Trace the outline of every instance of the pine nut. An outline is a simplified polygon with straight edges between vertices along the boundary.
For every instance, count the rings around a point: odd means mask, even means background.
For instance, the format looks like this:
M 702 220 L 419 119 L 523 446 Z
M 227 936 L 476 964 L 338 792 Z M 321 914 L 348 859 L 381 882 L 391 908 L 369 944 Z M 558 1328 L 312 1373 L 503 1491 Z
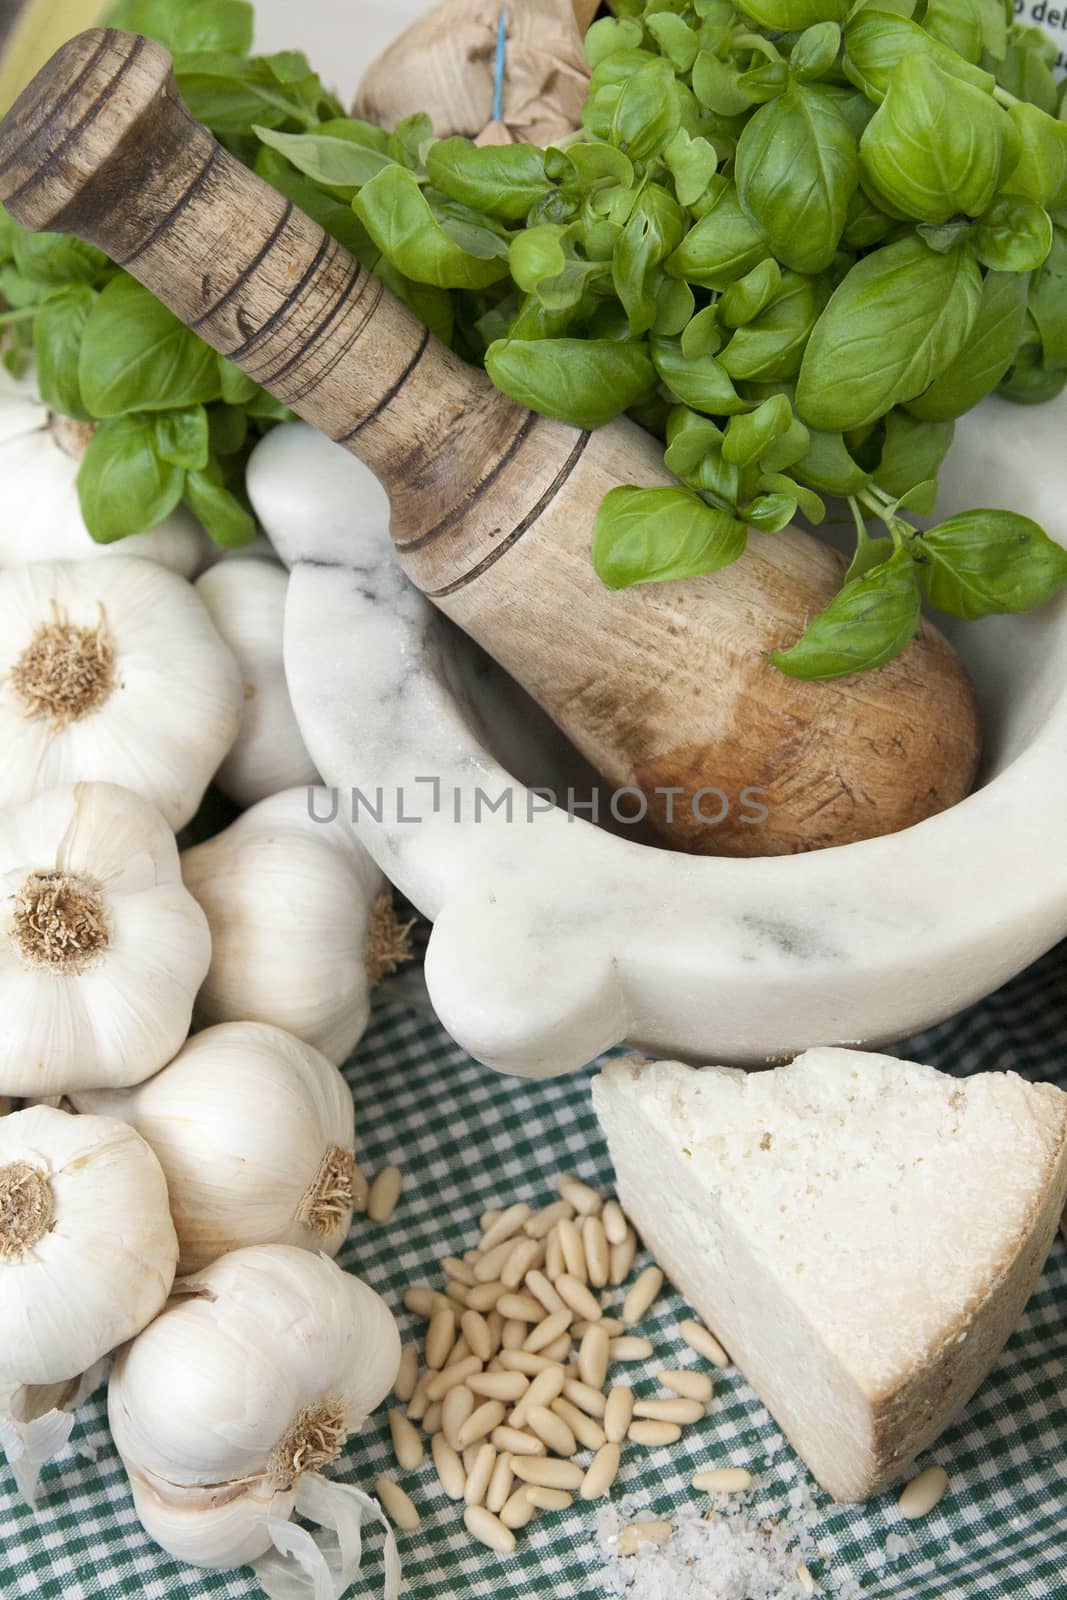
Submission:
M 815 1594 L 815 1581 L 806 1563 L 802 1560 L 797 1564 L 796 1574 L 803 1590 L 809 1596 Z
M 534 1353 L 541 1352 L 561 1335 L 565 1333 L 572 1319 L 571 1311 L 565 1308 L 562 1312 L 551 1313 L 537 1324 L 526 1337 L 523 1348 Z
M 450 1308 L 441 1307 L 432 1314 L 426 1335 L 424 1355 L 425 1363 L 431 1370 L 438 1371 L 443 1367 L 455 1341 L 456 1335 L 456 1323 L 455 1312 Z
M 466 1481 L 466 1477 L 460 1456 L 446 1438 L 442 1431 L 433 1436 L 431 1450 L 437 1476 L 442 1489 L 446 1496 L 454 1501 L 463 1499 Z
M 620 1555 L 635 1555 L 642 1544 L 664 1544 L 670 1541 L 673 1532 L 671 1524 L 665 1521 L 645 1521 L 631 1524 L 621 1530 L 616 1547 Z
M 451 1367 L 468 1358 L 473 1353 L 465 1336 L 461 1335 L 453 1346 L 444 1364 L 445 1369 Z
M 467 1307 L 478 1312 L 486 1312 L 495 1307 L 502 1296 L 507 1293 L 505 1286 L 498 1280 L 486 1283 L 479 1283 L 467 1293 Z
M 677 1424 L 663 1421 L 649 1420 L 637 1420 L 630 1425 L 627 1436 L 632 1442 L 650 1447 L 659 1447 L 675 1443 L 681 1438 L 682 1430 Z
M 476 1357 L 470 1356 L 452 1366 L 447 1367 L 428 1378 L 425 1389 L 427 1403 L 444 1399 L 448 1392 L 454 1387 L 465 1382 L 467 1378 L 482 1370 L 482 1364 Z
M 547 1313 L 556 1312 L 564 1308 L 564 1303 L 550 1281 L 541 1270 L 534 1269 L 527 1272 L 525 1281 L 527 1290 L 538 1299 Z
M 490 1360 L 493 1354 L 491 1338 L 488 1323 L 478 1311 L 467 1310 L 460 1316 L 460 1328 L 471 1352 L 484 1362 Z
M 520 1428 L 524 1427 L 532 1407 L 547 1407 L 561 1394 L 565 1380 L 563 1369 L 554 1363 L 534 1378 L 513 1410 L 509 1420 L 511 1425 Z
M 394 1396 L 405 1404 L 413 1397 L 419 1374 L 419 1356 L 418 1347 L 413 1343 L 407 1343 L 403 1346 L 398 1370 L 393 1389 Z
M 584 1478 L 583 1468 L 573 1462 L 555 1457 L 527 1455 L 515 1458 L 512 1465 L 515 1476 L 525 1482 L 532 1483 L 543 1487 L 578 1490 Z
M 398 1167 L 391 1165 L 382 1169 L 375 1178 L 369 1189 L 367 1204 L 367 1214 L 370 1220 L 380 1223 L 388 1222 L 392 1217 L 399 1199 L 403 1182 L 402 1173 Z
M 486 1283 L 498 1280 L 502 1269 L 512 1249 L 512 1243 L 509 1238 L 488 1251 L 480 1255 L 473 1265 L 476 1283 Z
M 466 1385 L 462 1384 L 448 1392 L 441 1403 L 442 1407 L 441 1422 L 443 1434 L 452 1449 L 458 1452 L 462 1447 L 459 1443 L 459 1431 L 474 1411 L 476 1403 L 473 1393 Z
M 704 1373 L 688 1370 L 668 1370 L 660 1372 L 659 1379 L 664 1386 L 680 1396 L 707 1404 L 713 1397 L 713 1381 Z
M 610 1249 L 602 1222 L 598 1216 L 589 1216 L 584 1219 L 582 1230 L 582 1239 L 590 1285 L 596 1288 L 602 1288 L 607 1284 L 610 1270 Z
M 511 1251 L 500 1273 L 500 1279 L 509 1289 L 516 1289 L 530 1269 L 534 1268 L 544 1255 L 543 1247 L 538 1241 L 525 1238 L 512 1242 Z
M 489 1511 L 499 1514 L 511 1493 L 514 1481 L 511 1465 L 511 1457 L 506 1453 L 501 1453 L 497 1458 L 487 1491 L 485 1503 Z
M 599 1392 L 606 1379 L 609 1361 L 610 1343 L 608 1336 L 601 1326 L 594 1323 L 583 1336 L 579 1349 L 578 1362 L 581 1381 L 591 1389 Z
M 606 1400 L 601 1390 L 584 1381 L 567 1380 L 562 1388 L 564 1396 L 591 1417 L 601 1419 L 605 1416 Z
M 475 1409 L 460 1428 L 458 1434 L 459 1445 L 461 1449 L 478 1442 L 489 1435 L 504 1419 L 507 1413 L 505 1405 L 497 1400 L 489 1400 Z
M 443 1410 L 443 1403 L 438 1401 L 431 1403 L 422 1422 L 422 1427 L 427 1435 L 434 1436 L 440 1429 Z
M 553 1283 L 566 1269 L 557 1225 L 548 1236 L 546 1242 L 545 1274 Z
M 472 1267 L 467 1263 L 459 1258 L 451 1256 L 445 1256 L 439 1263 L 441 1269 L 447 1279 L 452 1279 L 467 1287 L 473 1287 L 476 1281 Z
M 610 1344 L 610 1361 L 615 1362 L 629 1362 L 649 1358 L 653 1352 L 653 1348 L 649 1340 L 638 1336 L 624 1336 L 612 1340 Z
M 502 1348 L 507 1350 L 521 1348 L 528 1331 L 528 1323 L 513 1318 L 503 1321 L 501 1332 L 501 1342 Z
M 490 1341 L 491 1357 L 497 1356 L 501 1348 L 504 1319 L 494 1308 L 486 1314 L 485 1319 Z
M 536 1212 L 525 1223 L 524 1230 L 528 1236 L 545 1240 L 562 1217 L 572 1218 L 574 1214 L 573 1208 L 567 1201 L 559 1200 Z
M 723 1368 L 730 1367 L 730 1357 L 717 1339 L 702 1325 L 692 1320 L 686 1320 L 681 1323 L 678 1330 L 684 1341 L 695 1351 L 717 1366 Z
M 482 1504 L 495 1467 L 497 1452 L 490 1442 L 480 1444 L 468 1474 L 464 1492 L 464 1501 L 468 1507 Z
M 599 1303 L 586 1286 L 577 1278 L 568 1273 L 561 1276 L 556 1282 L 555 1287 L 560 1296 L 574 1313 L 588 1321 L 594 1323 L 600 1320 L 602 1313 Z
M 566 1423 L 582 1448 L 597 1450 L 607 1442 L 605 1433 L 600 1423 L 562 1396 L 554 1400 L 551 1407 L 552 1411 Z
M 484 1228 L 479 1250 L 483 1254 L 510 1239 L 522 1229 L 531 1216 L 531 1207 L 524 1202 L 516 1202 L 495 1215 L 489 1226 Z
M 529 1386 L 527 1379 L 520 1372 L 489 1372 L 475 1375 L 467 1380 L 467 1387 L 474 1394 L 484 1398 L 512 1402 L 521 1398 Z
M 479 1221 L 479 1226 L 483 1234 L 491 1227 L 503 1213 L 498 1209 L 488 1209 L 481 1214 Z
M 534 1436 L 509 1425 L 502 1425 L 494 1430 L 491 1439 L 496 1448 L 506 1451 L 511 1455 L 543 1455 L 546 1451 L 542 1441 Z
M 524 1349 L 506 1349 L 501 1351 L 499 1358 L 501 1368 L 506 1371 L 513 1371 L 532 1377 L 557 1364 L 544 1356 Z
M 752 1483 L 752 1474 L 745 1469 L 737 1468 L 721 1468 L 701 1471 L 695 1474 L 692 1479 L 692 1487 L 698 1490 L 708 1492 L 738 1493 L 748 1489 Z
M 536 1514 L 536 1508 L 527 1496 L 525 1488 L 520 1486 L 509 1498 L 499 1517 L 506 1529 L 518 1530 L 526 1526 Z
M 601 1219 L 609 1245 L 621 1244 L 625 1240 L 628 1226 L 626 1217 L 617 1199 L 610 1199 L 605 1204 L 601 1215 Z
M 603 1315 L 595 1324 L 583 1319 L 578 1319 L 572 1323 L 570 1331 L 575 1337 L 582 1338 L 588 1331 L 590 1327 L 595 1326 L 602 1328 L 609 1340 L 625 1334 L 626 1330 L 622 1322 L 617 1318 Z
M 581 1216 L 598 1214 L 602 1208 L 603 1202 L 602 1196 L 594 1189 L 572 1175 L 564 1175 L 557 1179 L 556 1186 L 562 1198 L 570 1203 Z
M 510 1320 L 518 1320 L 528 1323 L 539 1323 L 544 1316 L 544 1308 L 538 1300 L 530 1294 L 511 1292 L 506 1292 L 497 1302 L 496 1307 L 502 1316 Z
M 694 1423 L 703 1419 L 706 1413 L 704 1405 L 698 1401 L 685 1398 L 655 1399 L 636 1402 L 634 1408 L 634 1414 L 636 1418 L 679 1423 L 685 1425 Z
M 527 1413 L 526 1424 L 534 1434 L 544 1442 L 548 1449 L 561 1456 L 568 1457 L 576 1453 L 578 1448 L 577 1441 L 573 1433 L 566 1423 L 557 1413 L 542 1406 L 532 1406 Z
M 899 1496 L 898 1506 L 902 1515 L 909 1520 L 915 1520 L 925 1516 L 937 1505 L 948 1487 L 948 1475 L 941 1465 L 931 1465 L 922 1471 L 907 1484 Z
M 473 1445 L 465 1448 L 461 1454 L 461 1460 L 465 1474 L 468 1478 L 477 1460 L 480 1449 L 480 1445 Z
M 470 1538 L 477 1539 L 478 1544 L 484 1544 L 502 1555 L 512 1555 L 515 1549 L 515 1534 L 508 1528 L 484 1506 L 467 1506 L 464 1518 Z
M 625 1438 L 633 1416 L 634 1398 L 632 1391 L 628 1386 L 621 1385 L 612 1388 L 607 1398 L 604 1417 L 604 1429 L 609 1442 L 620 1442 Z
M 407 1405 L 405 1414 L 410 1420 L 421 1422 L 425 1417 L 431 1403 L 428 1393 L 429 1384 L 433 1375 L 429 1373 L 423 1373 L 418 1380 L 411 1399 Z
M 663 1273 L 659 1267 L 653 1265 L 646 1268 L 637 1278 L 625 1298 L 621 1313 L 621 1320 L 628 1326 L 632 1326 L 641 1320 L 651 1308 L 663 1285 Z
M 583 1500 L 596 1500 L 608 1492 L 616 1477 L 620 1463 L 621 1449 L 619 1443 L 605 1443 L 597 1452 L 584 1477 L 580 1492 Z
M 393 1480 L 382 1474 L 375 1483 L 375 1492 L 393 1525 L 404 1532 L 415 1532 L 420 1526 L 420 1517 L 415 1505 L 403 1489 Z
M 392 1408 L 388 1415 L 388 1420 L 394 1454 L 400 1468 L 407 1471 L 415 1470 L 422 1464 L 424 1453 L 422 1442 L 414 1427 L 399 1408 Z
M 581 1235 L 575 1222 L 569 1219 L 561 1219 L 556 1231 L 562 1253 L 566 1273 L 584 1284 L 587 1279 L 587 1269 Z
M 567 1332 L 558 1337 L 550 1344 L 544 1347 L 543 1354 L 552 1359 L 554 1363 L 561 1365 L 569 1361 L 571 1355 L 573 1340 Z
M 634 1230 L 630 1227 L 623 1242 L 619 1244 L 612 1244 L 610 1251 L 610 1269 L 609 1280 L 612 1286 L 619 1286 L 628 1278 L 636 1256 L 637 1240 Z
M 416 1284 L 408 1287 L 405 1291 L 403 1297 L 403 1306 L 411 1313 L 427 1319 L 432 1315 L 437 1303 L 442 1297 L 428 1285 Z
M 532 1506 L 542 1510 L 555 1511 L 568 1509 L 573 1503 L 573 1495 L 564 1490 L 535 1485 L 527 1485 L 523 1491 Z
M 450 1279 L 446 1283 L 445 1296 L 452 1304 L 464 1309 L 467 1305 L 467 1299 L 469 1291 L 467 1286 L 456 1280 Z

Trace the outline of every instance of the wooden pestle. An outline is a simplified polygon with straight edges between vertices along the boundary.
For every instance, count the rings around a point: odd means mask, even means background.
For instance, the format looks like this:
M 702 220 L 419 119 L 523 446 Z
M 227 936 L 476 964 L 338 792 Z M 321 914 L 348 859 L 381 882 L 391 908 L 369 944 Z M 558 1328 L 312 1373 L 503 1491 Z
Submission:
M 607 780 L 642 790 L 663 841 L 692 852 L 755 855 L 803 851 L 897 831 L 961 800 L 974 780 L 978 739 L 974 694 L 967 673 L 942 635 L 928 623 L 900 658 L 876 671 L 829 683 L 799 683 L 777 672 L 763 653 L 790 645 L 841 583 L 842 558 L 800 529 L 753 537 L 743 559 L 715 575 L 610 593 L 594 574 L 589 543 L 602 495 L 617 484 L 669 484 L 659 443 L 624 419 L 590 435 L 533 414 L 495 391 L 485 376 L 448 351 L 316 224 L 223 150 L 182 104 L 166 50 L 138 36 L 95 28 L 67 43 L 25 91 L 0 128 L 0 199 L 25 228 L 67 231 L 107 251 L 204 339 L 306 419 L 365 460 L 389 491 L 397 553 L 410 580 L 530 691 Z

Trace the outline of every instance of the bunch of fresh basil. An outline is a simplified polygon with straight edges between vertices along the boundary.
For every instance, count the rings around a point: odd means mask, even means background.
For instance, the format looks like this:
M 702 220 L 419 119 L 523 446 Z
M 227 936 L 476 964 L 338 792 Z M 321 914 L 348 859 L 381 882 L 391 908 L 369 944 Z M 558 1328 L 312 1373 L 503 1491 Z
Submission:
M 1054 48 L 1042 32 L 1013 23 L 1011 0 L 624 0 L 586 36 L 592 75 L 581 137 L 564 150 L 435 140 L 427 117 L 415 115 L 390 133 L 343 116 L 299 56 L 248 58 L 248 8 L 239 0 L 131 0 L 123 18 L 177 51 L 180 85 L 195 113 L 261 174 L 311 213 L 439 335 L 518 401 L 586 429 L 626 412 L 659 435 L 680 488 L 614 490 L 600 508 L 592 556 L 610 587 L 710 572 L 739 558 L 751 530 L 774 535 L 799 513 L 818 524 L 828 496 L 850 504 L 858 543 L 841 592 L 777 664 L 796 677 L 827 678 L 879 665 L 903 650 L 919 624 L 921 600 L 964 618 L 1032 609 L 1067 583 L 1067 554 L 1028 519 L 1007 511 L 972 511 L 923 532 L 902 513 L 931 514 L 954 420 L 994 390 L 1026 403 L 1051 398 L 1067 384 L 1067 97 L 1050 72 Z M 54 242 L 63 257 L 33 324 L 38 365 L 59 408 L 109 420 L 116 455 L 153 443 L 158 481 L 144 489 L 161 505 L 178 475 L 190 500 L 242 450 L 220 451 L 215 435 L 271 420 L 272 405 L 156 308 L 129 316 L 137 287 L 69 240 Z M 111 316 L 114 332 L 141 326 L 170 341 L 165 362 L 118 357 L 100 372 L 99 319 Z M 21 306 L 33 242 L 10 243 L 16 279 L 9 302 Z M 209 468 L 202 460 L 201 410 L 208 419 Z M 147 398 L 165 379 L 170 399 Z

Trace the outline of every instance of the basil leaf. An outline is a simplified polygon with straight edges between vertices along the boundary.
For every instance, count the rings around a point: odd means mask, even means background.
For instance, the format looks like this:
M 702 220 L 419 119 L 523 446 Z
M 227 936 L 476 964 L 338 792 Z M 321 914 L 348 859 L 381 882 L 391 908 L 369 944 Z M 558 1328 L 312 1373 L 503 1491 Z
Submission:
M 635 160 L 645 160 L 661 152 L 680 126 L 681 109 L 674 72 L 667 62 L 656 57 L 625 80 L 612 120 L 611 142 Z
M 886 431 L 880 460 L 872 475 L 881 489 L 900 500 L 907 496 L 909 508 L 919 515 L 931 515 L 936 503 L 936 476 L 953 441 L 954 425 L 952 421 L 933 422 L 921 420 L 895 408 L 886 418 Z
M 653 337 L 650 346 L 652 358 L 657 373 L 676 399 L 692 409 L 714 415 L 727 415 L 747 409 L 747 404 L 737 393 L 729 376 L 716 359 L 710 354 L 693 359 L 685 356 L 678 341 Z
M 1026 612 L 1045 602 L 1067 584 L 1067 551 L 1050 539 L 1035 521 L 1016 513 L 999 510 L 977 510 L 961 513 L 923 533 L 914 543 L 922 585 L 932 605 L 955 616 L 971 620 L 997 613 Z
M 668 11 L 652 12 L 647 18 L 647 27 L 657 42 L 661 51 L 677 70 L 684 73 L 692 68 L 699 46 L 698 34 L 679 15 Z
M 29 233 L 13 225 L 11 240 L 12 258 L 16 269 L 22 276 L 46 286 L 66 286 L 73 283 L 100 285 L 114 274 L 115 269 L 103 253 L 80 240 L 61 233 Z
M 822 493 L 843 497 L 857 494 L 869 484 L 870 476 L 852 457 L 840 432 L 825 432 L 812 429 L 809 433 L 809 449 L 794 467 L 794 475 L 812 488 Z
M 733 465 L 744 467 L 759 459 L 771 444 L 791 427 L 794 419 L 790 402 L 785 396 L 779 394 L 768 399 L 751 412 L 734 416 L 727 429 L 723 446 L 723 457 Z
M 629 219 L 620 235 L 613 252 L 612 274 L 615 290 L 628 316 L 630 334 L 636 338 L 650 330 L 657 320 L 658 308 L 653 278 L 657 268 L 679 246 L 684 230 L 681 211 L 664 191 L 652 184 L 639 196 Z
M 1050 65 L 1056 58 L 1056 50 L 1052 41 L 1040 29 L 1017 26 L 1012 33 L 1011 41 L 996 69 L 997 82 L 1020 101 L 1028 101 L 1054 117 L 1057 110 L 1057 84 Z
M 655 374 L 646 345 L 603 340 L 552 338 L 529 341 L 513 339 L 494 342 L 485 354 L 486 370 L 497 388 L 536 411 L 584 429 L 597 429 L 634 404 L 654 386 Z
M 259 387 L 253 380 L 229 361 L 220 355 L 218 356 L 221 399 L 231 406 L 245 406 L 260 392 Z
M 817 527 L 825 520 L 826 508 L 821 498 L 808 487 L 799 483 L 792 477 L 773 472 L 763 471 L 758 478 L 758 487 L 762 490 L 784 494 L 797 500 L 799 509 L 809 523 Z
M 707 288 L 720 289 L 742 277 L 771 253 L 766 237 L 750 220 L 741 207 L 735 183 L 724 181 L 712 207 L 691 229 L 666 263 L 668 274 Z
M 159 457 L 156 447 L 156 430 L 154 417 L 139 413 L 106 420 L 93 433 L 81 462 L 77 483 L 81 512 L 93 540 L 106 544 L 153 527 L 173 510 L 182 497 L 185 471 Z
M 52 295 L 42 304 L 33 324 L 33 336 L 37 386 L 43 403 L 52 410 L 81 421 L 92 420 L 83 400 L 79 379 L 79 355 L 86 326 L 97 298 L 96 292 L 86 284 L 75 284 Z
M 844 33 L 845 53 L 842 64 L 846 76 L 872 101 L 879 103 L 887 92 L 892 75 L 900 63 L 908 57 L 921 55 L 936 61 L 943 71 L 990 94 L 997 83 L 993 75 L 968 62 L 938 41 L 919 24 L 909 18 L 873 8 L 860 11 L 848 24 Z
M 961 416 L 996 388 L 1013 362 L 1023 335 L 1027 308 L 1027 280 L 1021 274 L 989 272 L 984 281 L 978 314 L 969 338 L 954 360 L 945 367 L 927 390 L 907 404 L 907 410 L 918 419 L 933 421 L 947 420 Z
M 1040 335 L 1045 366 L 1053 370 L 1067 367 L 1067 227 L 1057 227 L 1054 231 L 1053 244 L 1046 261 L 1031 281 L 1028 306 L 1030 315 Z
M 248 437 L 249 429 L 248 425 L 249 415 L 243 407 L 232 405 L 213 405 L 207 413 L 209 432 L 209 455 L 224 457 L 234 455 L 242 449 Z
M 972 64 L 980 62 L 984 43 L 982 21 L 974 0 L 928 0 L 923 19 L 923 26 L 929 34 Z
M 718 316 L 725 327 L 735 328 L 753 321 L 774 299 L 782 286 L 782 274 L 778 262 L 770 256 L 750 272 L 727 288 L 718 304 Z
M 696 203 L 705 192 L 717 169 L 718 157 L 714 146 L 704 137 L 692 137 L 684 128 L 680 128 L 664 148 L 663 158 L 674 179 L 677 198 L 682 207 Z
M 216 354 L 140 284 L 126 275 L 115 279 L 101 292 L 88 318 L 81 343 L 79 376 L 84 403 L 94 417 L 107 418 L 135 411 L 149 411 L 210 401 L 220 397 L 221 387 Z
M 736 9 L 770 31 L 783 33 L 796 32 L 823 21 L 843 22 L 849 10 L 849 0 L 737 0 Z
M 800 272 L 817 273 L 829 266 L 837 249 L 851 200 L 860 178 L 856 139 L 835 98 L 822 87 L 793 83 L 783 95 L 760 108 L 747 122 L 737 145 L 735 170 L 740 206 L 768 239 L 773 253 L 783 265 Z
M 810 26 L 800 34 L 789 56 L 790 73 L 801 82 L 813 82 L 823 78 L 836 64 L 841 45 L 841 29 L 838 21 L 823 21 Z
M 381 131 L 354 121 L 346 125 L 353 131 L 342 135 L 338 129 L 346 124 L 337 124 L 338 131 L 325 132 L 321 129 L 305 134 L 289 134 L 257 125 L 252 130 L 263 144 L 279 152 L 298 170 L 315 181 L 328 187 L 354 190 L 360 188 L 386 167 L 395 164 L 387 151 L 388 141 Z
M 979 221 L 972 234 L 972 245 L 978 260 L 995 272 L 1024 273 L 1035 271 L 1046 261 L 1053 243 L 1053 226 L 1048 213 L 1033 201 L 1017 195 L 1002 195 L 995 199 L 989 209 Z
M 721 117 L 732 118 L 747 112 L 756 101 L 756 95 L 744 84 L 742 71 L 734 60 L 725 60 L 709 50 L 701 50 L 696 60 L 692 74 L 693 90 L 700 104 Z
M 431 181 L 438 189 L 470 207 L 516 222 L 524 221 L 532 206 L 550 192 L 551 185 L 546 175 L 544 152 L 529 144 L 479 147 L 458 136 L 435 143 L 428 153 L 427 168 Z
M 983 286 L 978 267 L 965 251 L 939 256 L 914 236 L 881 248 L 857 262 L 834 293 L 808 339 L 797 387 L 797 404 L 802 420 L 818 430 L 837 431 L 864 426 L 885 413 L 891 406 L 921 394 L 966 344 L 977 316 Z
M 680 579 L 715 571 L 739 559 L 748 541 L 746 526 L 727 513 L 708 506 L 695 494 L 680 488 L 643 488 L 621 487 L 610 491 L 599 507 L 593 545 L 593 561 L 597 573 L 608 589 L 618 590 L 641 582 Z
M 766 533 L 777 533 L 790 524 L 795 516 L 798 508 L 797 497 L 780 494 L 760 495 L 751 501 L 745 509 L 744 516 L 749 526 Z
M 139 0 L 124 11 L 121 26 L 133 32 L 144 34 L 156 40 L 172 52 L 219 51 L 246 54 L 252 47 L 254 20 L 253 6 L 244 0 L 196 0 L 175 5 L 174 0 Z
M 907 549 L 897 550 L 880 564 L 847 582 L 824 610 L 813 620 L 800 640 L 790 650 L 772 652 L 771 659 L 782 672 L 798 679 L 824 681 L 875 668 L 899 656 L 915 635 L 921 619 L 920 591 L 915 565 Z
M 719 306 L 710 305 L 694 315 L 681 332 L 680 345 L 682 355 L 687 359 L 694 360 L 706 355 L 715 355 L 722 347 L 723 335 L 719 325 Z
M 585 57 L 591 69 L 595 70 L 605 58 L 614 53 L 636 50 L 641 44 L 644 36 L 641 23 L 629 18 L 605 17 L 594 22 L 585 34 L 584 47 Z
M 824 279 L 788 272 L 782 274 L 780 289 L 765 309 L 736 331 L 720 357 L 721 363 L 734 379 L 780 380 L 794 376 L 800 369 L 805 346 L 828 297 L 828 285 Z M 722 298 L 724 304 L 732 289 Z
M 210 451 L 210 438 L 207 412 L 202 405 L 175 409 L 155 414 L 155 450 L 160 459 L 176 466 L 198 471 L 207 468 Z
M 711 420 L 682 405 L 672 409 L 668 418 L 665 460 L 668 469 L 677 476 L 686 480 L 698 471 L 707 453 L 721 445 L 724 437 L 722 430 Z
M 1002 193 L 1022 195 L 1043 207 L 1055 207 L 1067 199 L 1067 121 L 1054 119 L 1038 108 L 1025 102 L 1017 102 L 1006 108 L 1019 137 L 1020 151 L 1018 162 L 1002 186 Z
M 216 465 L 205 471 L 189 472 L 185 485 L 185 501 L 215 543 L 227 548 L 238 548 L 251 542 L 256 532 L 255 520 L 223 482 L 221 471 Z
M 445 288 L 481 289 L 508 276 L 507 245 L 497 234 L 483 228 L 478 236 L 468 229 L 462 246 L 440 225 L 415 177 L 405 169 L 395 165 L 385 168 L 362 189 L 353 203 L 355 212 L 386 257 L 411 280 Z

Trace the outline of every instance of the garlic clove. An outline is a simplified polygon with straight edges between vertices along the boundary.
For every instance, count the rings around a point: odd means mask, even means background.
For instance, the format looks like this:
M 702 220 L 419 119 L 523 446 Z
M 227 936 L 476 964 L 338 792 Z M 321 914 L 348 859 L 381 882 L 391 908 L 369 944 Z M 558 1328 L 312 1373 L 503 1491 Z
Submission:
M 283 660 L 283 632 L 288 573 L 275 562 L 245 557 L 240 561 L 222 561 L 203 574 L 195 586 L 219 633 L 236 658 L 244 681 L 244 701 L 237 740 L 219 770 L 215 782 L 236 804 L 246 807 L 294 786 L 318 784 L 319 777 L 304 744 L 290 701 Z
M 346 1060 L 367 1026 L 373 982 L 381 975 L 383 950 L 395 962 L 406 957 L 405 930 L 398 927 L 384 878 L 324 789 L 294 789 L 259 803 L 216 837 L 183 853 L 182 868 L 186 885 L 206 912 L 212 935 L 212 962 L 197 1000 L 196 1019 L 200 1025 L 235 1020 L 271 1022 L 309 1043 L 337 1064 Z
M 351 1093 L 337 1067 L 311 1047 L 279 1029 L 251 1022 L 218 1025 L 192 1037 L 167 1067 L 142 1084 L 131 1089 L 76 1091 L 70 1097 L 75 1109 L 117 1118 L 133 1126 L 155 1151 L 165 1174 L 180 1248 L 180 1272 L 195 1271 L 237 1247 L 281 1243 L 334 1255 L 347 1235 L 354 1205 L 354 1113 Z
M 62 1383 L 42 1386 L 21 1385 L 0 1395 L 0 1442 L 22 1498 L 33 1507 L 41 1468 L 66 1448 L 74 1426 L 76 1409 L 106 1380 L 109 1364 L 105 1357 L 87 1373 Z
M 0 771 L 0 805 L 13 805 L 73 779 L 121 782 L 156 804 L 174 830 L 191 819 L 215 770 L 237 736 L 242 690 L 237 666 L 190 585 L 153 561 L 116 557 L 107 562 L 41 562 L 0 572 L 0 736 L 6 757 Z
M 194 998 L 210 961 L 210 938 L 202 911 L 182 885 L 175 837 L 157 811 L 138 796 L 111 784 L 82 784 L 47 792 L 28 804 L 0 814 L 0 1011 L 6 1022 L 0 1033 L 0 1091 L 37 1098 L 91 1085 L 134 1083 L 155 1072 L 177 1053 L 188 1032 Z
M 163 1306 L 172 1285 L 177 1259 L 177 1246 L 162 1171 L 150 1148 L 132 1129 L 111 1119 L 75 1115 L 38 1105 L 0 1119 L 0 1386 L 51 1385 L 75 1378 L 145 1326 Z

